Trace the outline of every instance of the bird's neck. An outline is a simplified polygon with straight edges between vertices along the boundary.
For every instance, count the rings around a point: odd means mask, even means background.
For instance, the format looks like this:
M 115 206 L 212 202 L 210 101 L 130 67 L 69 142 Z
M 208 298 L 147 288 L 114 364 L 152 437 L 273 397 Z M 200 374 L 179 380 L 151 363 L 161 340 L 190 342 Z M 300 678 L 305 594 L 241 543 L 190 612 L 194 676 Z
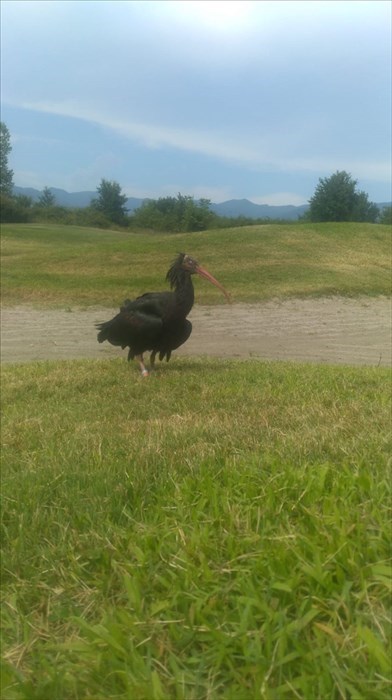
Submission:
M 192 309 L 194 302 L 194 290 L 192 280 L 190 274 L 185 274 L 176 286 L 174 292 L 176 299 L 176 308 L 178 312 L 181 316 L 186 317 Z

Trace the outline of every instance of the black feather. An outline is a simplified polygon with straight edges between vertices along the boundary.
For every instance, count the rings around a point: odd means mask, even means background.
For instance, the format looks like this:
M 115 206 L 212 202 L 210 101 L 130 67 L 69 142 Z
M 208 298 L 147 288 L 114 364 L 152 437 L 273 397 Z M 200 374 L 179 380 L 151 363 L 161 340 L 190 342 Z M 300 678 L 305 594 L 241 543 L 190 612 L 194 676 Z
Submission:
M 133 300 L 125 299 L 121 306 L 119 313 L 111 319 L 95 325 L 99 331 L 97 338 L 99 343 L 106 341 L 115 346 L 129 347 L 128 360 L 150 350 L 153 360 L 158 353 L 160 360 L 169 360 L 172 352 L 188 339 L 192 330 L 192 325 L 186 318 L 194 303 L 194 291 L 190 272 L 181 266 L 185 257 L 185 253 L 179 253 L 177 257 L 172 263 L 165 277 L 170 284 L 172 291 L 146 293 Z

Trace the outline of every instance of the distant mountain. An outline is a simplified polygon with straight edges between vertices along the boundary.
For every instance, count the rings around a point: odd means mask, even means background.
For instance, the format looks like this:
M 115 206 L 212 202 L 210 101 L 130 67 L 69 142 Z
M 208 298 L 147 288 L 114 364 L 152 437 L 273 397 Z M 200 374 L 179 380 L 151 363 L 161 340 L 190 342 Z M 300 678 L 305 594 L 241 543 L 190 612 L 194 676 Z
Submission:
M 61 189 L 51 187 L 49 191 L 54 195 L 57 205 L 72 208 L 83 208 L 89 206 L 92 200 L 97 197 L 97 191 L 86 191 L 71 193 Z M 14 186 L 13 191 L 15 195 L 23 195 L 31 197 L 34 202 L 38 201 L 43 192 L 33 188 L 25 188 Z M 127 209 L 131 212 L 140 207 L 145 200 L 140 198 L 129 198 L 126 203 Z
M 277 206 L 273 206 L 265 204 L 256 204 L 246 199 L 238 200 L 234 199 L 217 204 L 211 204 L 211 210 L 220 216 L 229 217 L 243 217 L 255 219 L 262 218 L 295 220 L 305 212 L 308 208 L 307 204 L 299 206 L 289 205 Z
M 296 207 L 291 205 L 281 206 L 258 205 L 246 199 L 236 200 L 235 199 L 219 203 L 211 203 L 210 209 L 219 216 L 228 217 L 243 217 L 255 219 L 262 218 L 278 218 L 291 220 L 295 220 L 307 210 L 308 205 L 304 205 Z M 62 189 L 54 188 L 49 188 L 55 198 L 57 205 L 73 208 L 81 208 L 89 206 L 91 202 L 97 195 L 96 191 L 86 191 L 70 193 Z M 36 189 L 14 186 L 14 194 L 19 195 L 25 195 L 31 197 L 34 201 L 38 201 L 42 192 Z M 141 206 L 146 199 L 130 197 L 126 203 L 126 207 L 130 213 L 134 211 Z
M 308 204 L 297 206 L 291 205 L 273 206 L 265 204 L 256 204 L 246 199 L 234 199 L 219 203 L 211 203 L 210 208 L 216 214 L 223 217 L 242 217 L 254 219 L 277 219 L 296 220 L 306 212 L 308 208 Z M 73 208 L 83 208 L 89 206 L 91 202 L 97 195 L 96 191 L 86 191 L 71 193 L 61 189 L 53 188 L 49 188 L 55 198 L 57 205 Z M 31 197 L 33 201 L 37 201 L 43 192 L 33 188 L 25 188 L 14 186 L 14 195 L 23 195 Z M 131 213 L 141 206 L 147 199 L 130 197 L 126 203 L 126 209 Z M 391 206 L 391 203 L 381 203 L 377 205 L 380 210 L 387 206 Z
M 69 193 L 65 190 L 54 188 L 50 188 L 50 190 L 54 196 L 57 204 L 63 206 L 73 208 L 83 208 L 89 206 L 93 198 L 96 197 L 96 192 L 85 191 L 73 193 Z M 38 193 L 38 198 L 40 195 Z

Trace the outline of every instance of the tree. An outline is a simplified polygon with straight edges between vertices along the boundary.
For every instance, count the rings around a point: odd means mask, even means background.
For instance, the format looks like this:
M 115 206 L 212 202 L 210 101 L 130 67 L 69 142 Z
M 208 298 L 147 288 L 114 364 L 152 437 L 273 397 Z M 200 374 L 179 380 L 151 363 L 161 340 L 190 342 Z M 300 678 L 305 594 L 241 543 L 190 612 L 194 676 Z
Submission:
M 41 195 L 38 200 L 38 206 L 45 208 L 48 208 L 54 206 L 56 201 L 55 197 L 49 188 L 45 186 L 43 190 Z
M 92 201 L 91 206 L 102 213 L 111 221 L 120 225 L 125 224 L 127 211 L 125 205 L 127 201 L 127 196 L 121 193 L 121 186 L 116 182 L 103 179 L 97 189 L 98 198 Z
M 360 221 L 375 222 L 378 216 L 378 207 L 369 201 L 366 193 L 362 191 L 356 192 L 357 180 L 353 180 L 350 174 L 344 171 L 338 171 L 328 178 L 320 178 L 314 194 L 310 200 L 309 219 L 314 222 L 333 221 Z
M 132 223 L 136 226 L 170 232 L 182 232 L 199 231 L 207 229 L 208 227 L 216 217 L 210 210 L 210 200 L 204 199 L 195 202 L 192 196 L 179 194 L 175 197 L 167 197 L 145 201 L 140 208 L 135 211 L 132 218 Z
M 33 221 L 33 214 L 32 199 L 24 195 L 14 196 L 10 196 L 6 194 L 0 193 L 0 219 L 1 223 L 27 223 Z
M 368 195 L 364 191 L 360 191 L 355 194 L 355 200 L 352 212 L 352 221 L 374 223 L 378 219 L 379 215 L 379 208 L 375 203 L 369 202 Z
M 192 232 L 206 230 L 214 218 L 213 214 L 210 210 L 210 200 L 203 198 L 196 203 L 194 201 L 192 197 L 187 200 L 182 220 L 182 230 L 188 232 Z
M 13 186 L 13 171 L 8 168 L 8 157 L 12 149 L 10 141 L 10 133 L 5 123 L 0 121 L 0 192 L 5 195 L 12 196 Z
M 392 206 L 387 206 L 382 209 L 382 210 L 379 216 L 379 223 L 381 224 L 388 225 L 392 225 Z
M 32 197 L 25 195 L 16 195 L 14 198 L 16 203 L 20 208 L 25 209 L 29 209 L 32 207 L 33 203 Z

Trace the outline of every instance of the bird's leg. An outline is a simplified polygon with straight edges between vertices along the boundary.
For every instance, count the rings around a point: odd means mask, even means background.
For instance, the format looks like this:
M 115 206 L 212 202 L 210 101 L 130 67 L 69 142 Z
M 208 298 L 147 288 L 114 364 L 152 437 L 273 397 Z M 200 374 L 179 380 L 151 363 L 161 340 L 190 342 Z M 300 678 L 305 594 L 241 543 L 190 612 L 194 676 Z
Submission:
M 141 371 L 142 376 L 145 377 L 149 376 L 149 373 L 144 364 L 143 356 L 141 353 L 140 355 L 136 355 L 136 358 L 139 364 Z
M 155 366 L 155 361 L 156 353 L 157 352 L 153 351 L 150 356 L 150 369 L 151 371 L 154 370 Z

